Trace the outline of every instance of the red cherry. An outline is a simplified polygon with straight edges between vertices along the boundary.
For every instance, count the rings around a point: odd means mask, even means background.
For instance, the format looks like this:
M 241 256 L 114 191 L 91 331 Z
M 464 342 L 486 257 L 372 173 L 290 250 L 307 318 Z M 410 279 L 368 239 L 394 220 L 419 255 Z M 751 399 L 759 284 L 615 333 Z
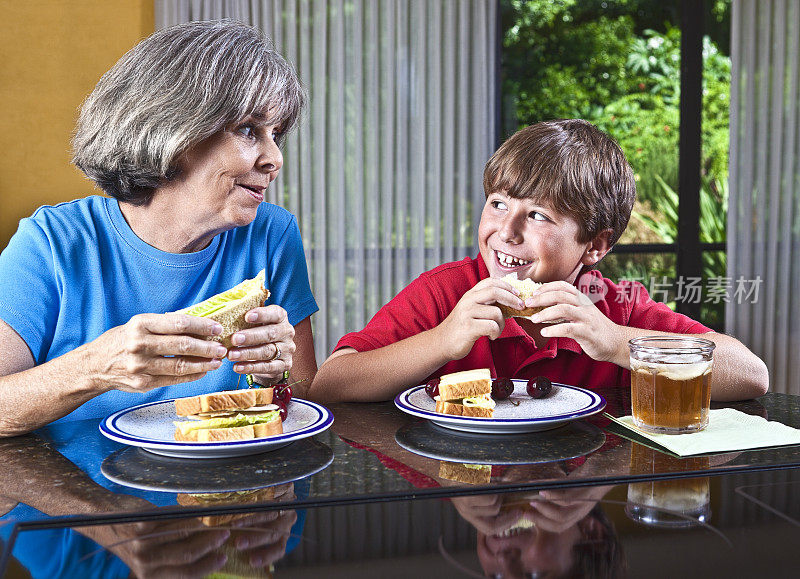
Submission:
M 529 380 L 528 380 L 526 388 L 527 392 L 532 398 L 539 399 L 549 394 L 552 388 L 552 384 L 550 380 L 544 376 L 540 376 Z
M 284 405 L 288 405 L 292 398 L 292 389 L 290 385 L 280 384 L 275 386 L 273 397 L 274 400 L 278 400 L 284 403 Z
M 509 378 L 499 378 L 492 380 L 492 388 L 491 397 L 497 400 L 503 400 L 509 398 L 514 391 L 514 382 Z
M 425 387 L 425 391 L 431 399 L 439 395 L 439 386 L 440 380 L 438 377 L 427 382 Z
M 288 413 L 286 404 L 280 400 L 273 399 L 273 404 L 277 405 L 280 415 L 281 421 L 285 421 Z

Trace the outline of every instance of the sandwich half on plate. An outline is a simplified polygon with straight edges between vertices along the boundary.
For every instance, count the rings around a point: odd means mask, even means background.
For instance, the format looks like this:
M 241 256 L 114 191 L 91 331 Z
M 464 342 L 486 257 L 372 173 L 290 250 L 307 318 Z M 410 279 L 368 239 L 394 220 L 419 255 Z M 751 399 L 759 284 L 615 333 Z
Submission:
M 175 401 L 175 411 L 178 416 L 188 418 L 184 421 L 175 421 L 175 440 L 186 442 L 214 442 L 262 438 L 281 434 L 283 430 L 278 406 L 272 404 L 273 388 L 255 388 L 251 389 L 224 391 L 177 399 Z
M 448 374 L 441 377 L 439 385 L 439 394 L 436 398 L 436 413 L 468 417 L 492 418 L 495 404 L 491 396 L 491 375 L 489 369 L 476 369 Z

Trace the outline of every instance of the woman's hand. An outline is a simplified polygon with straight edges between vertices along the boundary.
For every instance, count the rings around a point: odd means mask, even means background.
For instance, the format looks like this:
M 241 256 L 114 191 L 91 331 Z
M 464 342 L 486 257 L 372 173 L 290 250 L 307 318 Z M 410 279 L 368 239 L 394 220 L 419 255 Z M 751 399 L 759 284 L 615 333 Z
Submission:
M 481 281 L 463 295 L 449 315 L 437 327 L 449 349 L 448 360 L 458 360 L 466 356 L 479 338 L 485 336 L 493 340 L 499 337 L 505 327 L 505 321 L 499 307 L 495 304 L 501 303 L 515 309 L 522 309 L 523 303 L 515 289 L 508 283 L 499 279 L 488 278 Z
M 567 282 L 557 281 L 543 284 L 525 303 L 525 307 L 544 307 L 545 309 L 531 317 L 530 321 L 536 324 L 545 323 L 550 324 L 541 328 L 540 332 L 543 337 L 567 337 L 577 341 L 586 354 L 598 361 L 616 361 L 621 351 L 621 346 L 627 352 L 625 335 L 621 327 L 614 323 L 599 310 L 589 297 Z
M 91 342 L 81 347 L 86 349 L 90 360 L 89 367 L 100 389 L 116 389 L 129 392 L 146 392 L 158 387 L 193 381 L 202 377 L 209 371 L 219 368 L 227 350 L 221 344 L 205 339 L 222 333 L 222 326 L 214 321 L 184 314 L 169 313 L 165 314 L 141 314 L 133 316 L 126 324 L 110 329 Z
M 143 522 L 118 524 L 83 528 L 80 532 L 119 556 L 130 569 L 132 576 L 137 578 L 154 577 L 204 577 L 222 568 L 228 559 L 220 549 L 232 533 L 227 529 L 211 529 L 204 526 L 196 518 L 188 520 Z
M 242 374 L 252 374 L 263 381 L 272 382 L 282 377 L 284 372 L 291 369 L 294 354 L 296 347 L 294 342 L 295 330 L 288 320 L 286 311 L 281 306 L 271 305 L 252 309 L 246 314 L 245 321 L 256 326 L 235 333 L 231 339 L 234 346 L 228 353 L 228 359 L 234 362 L 233 371 Z

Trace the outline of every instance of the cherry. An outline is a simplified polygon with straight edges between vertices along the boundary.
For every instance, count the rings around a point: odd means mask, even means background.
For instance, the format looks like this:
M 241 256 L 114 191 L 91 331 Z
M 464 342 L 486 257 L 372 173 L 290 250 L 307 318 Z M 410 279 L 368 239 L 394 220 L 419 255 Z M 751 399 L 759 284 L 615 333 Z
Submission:
M 278 400 L 284 403 L 284 405 L 288 405 L 292 398 L 292 389 L 290 385 L 284 384 L 279 384 L 274 387 L 273 399 Z
M 492 381 L 492 388 L 491 397 L 497 400 L 503 400 L 509 398 L 514 391 L 514 382 L 509 378 L 502 378 L 498 377 Z
M 528 380 L 526 388 L 527 392 L 532 398 L 539 399 L 549 394 L 552 388 L 552 384 L 550 380 L 543 376 L 539 376 Z
M 273 404 L 277 405 L 280 415 L 281 421 L 285 421 L 288 414 L 286 404 L 280 400 L 274 399 Z
M 438 377 L 427 382 L 425 386 L 425 391 L 431 399 L 439 395 L 439 386 L 440 380 Z

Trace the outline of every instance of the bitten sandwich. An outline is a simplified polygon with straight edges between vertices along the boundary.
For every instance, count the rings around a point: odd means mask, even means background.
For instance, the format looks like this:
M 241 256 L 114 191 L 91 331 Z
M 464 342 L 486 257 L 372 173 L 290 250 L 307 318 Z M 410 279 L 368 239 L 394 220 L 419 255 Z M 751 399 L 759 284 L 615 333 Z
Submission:
M 256 388 L 250 389 L 224 391 L 177 399 L 175 401 L 175 412 L 180 417 L 187 417 L 187 421 L 175 421 L 175 440 L 189 442 L 213 442 L 261 438 L 281 434 L 283 430 L 278 407 L 272 404 L 273 388 Z
M 489 369 L 476 369 L 448 374 L 441 377 L 439 385 L 439 394 L 436 398 L 436 412 L 445 414 L 469 417 L 475 417 L 492 418 L 495 403 L 491 396 L 491 375 Z
M 235 332 L 253 326 L 244 320 L 245 314 L 252 309 L 263 305 L 271 293 L 264 287 L 265 279 L 265 271 L 261 270 L 255 278 L 244 281 L 232 288 L 209 298 L 199 303 L 176 312 L 212 319 L 222 325 L 223 331 L 220 335 L 209 338 L 220 342 L 227 348 L 232 348 L 231 337 Z
M 519 298 L 524 301 L 528 298 L 532 297 L 534 292 L 542 285 L 528 278 L 520 280 L 514 272 L 503 277 L 502 280 L 507 282 L 520 292 Z M 544 309 L 543 307 L 530 307 L 519 310 L 497 303 L 505 318 L 514 317 L 528 317 Z

